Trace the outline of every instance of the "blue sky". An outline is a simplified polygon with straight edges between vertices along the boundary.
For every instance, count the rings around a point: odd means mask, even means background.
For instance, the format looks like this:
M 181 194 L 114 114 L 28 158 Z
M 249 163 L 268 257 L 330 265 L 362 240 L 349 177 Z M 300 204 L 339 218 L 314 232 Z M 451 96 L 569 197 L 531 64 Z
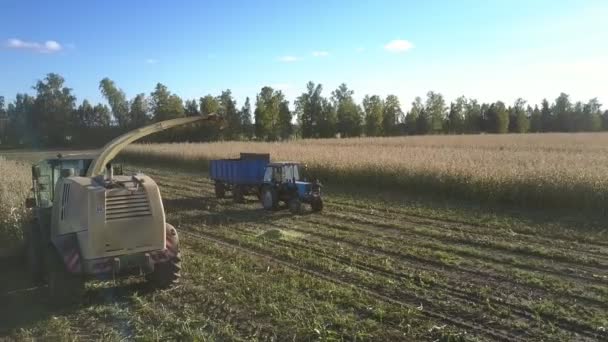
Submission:
M 110 77 L 131 97 L 141 92 L 148 93 L 161 81 L 184 99 L 196 98 L 230 88 L 241 106 L 246 95 L 253 98 L 262 86 L 269 85 L 284 91 L 291 101 L 304 90 L 307 81 L 322 82 L 326 96 L 342 82 L 346 82 L 359 100 L 366 94 L 397 95 L 407 109 L 415 96 L 424 96 L 428 90 L 441 91 L 449 101 L 462 94 L 483 101 L 505 100 L 510 103 L 520 96 L 536 104 L 545 96 L 552 100 L 562 91 L 569 93 L 575 101 L 598 97 L 608 108 L 608 1 L 501 1 L 262 1 L 50 1 L 0 0 L 0 94 L 11 100 L 17 92 L 32 92 L 31 86 L 48 72 L 57 72 L 64 76 L 79 100 L 103 101 L 97 87 L 102 77 Z

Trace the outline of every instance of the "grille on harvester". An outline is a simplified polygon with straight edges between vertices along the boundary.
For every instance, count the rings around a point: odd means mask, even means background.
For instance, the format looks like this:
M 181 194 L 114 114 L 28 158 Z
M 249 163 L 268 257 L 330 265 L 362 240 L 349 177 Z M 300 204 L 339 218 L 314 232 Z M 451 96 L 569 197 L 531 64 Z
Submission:
M 106 195 L 106 221 L 151 216 L 150 206 L 146 194 L 142 189 L 137 191 L 127 193 L 123 192 L 113 193 L 111 192 Z

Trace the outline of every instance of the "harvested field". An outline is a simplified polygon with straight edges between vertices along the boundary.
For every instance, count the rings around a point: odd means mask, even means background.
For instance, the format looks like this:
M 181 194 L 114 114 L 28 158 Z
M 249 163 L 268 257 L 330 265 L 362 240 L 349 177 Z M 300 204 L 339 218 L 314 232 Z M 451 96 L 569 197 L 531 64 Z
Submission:
M 608 133 L 582 133 L 578 134 L 544 134 L 445 136 L 420 136 L 408 137 L 302 140 L 280 143 L 230 142 L 213 143 L 143 144 L 130 146 L 123 156 L 132 161 L 158 163 L 200 170 L 206 168 L 209 159 L 238 157 L 240 152 L 252 152 L 271 153 L 273 160 L 296 160 L 308 164 L 310 172 L 329 184 L 364 185 L 380 190 L 399 189 L 411 194 L 431 194 L 457 200 L 471 200 L 484 203 L 499 203 L 539 209 L 581 209 L 603 212 L 608 192 Z
M 40 300 L 42 289 L 23 290 L 17 280 L 4 284 L 0 300 L 7 305 L 0 309 L 0 335 L 12 338 L 44 337 L 117 340 L 125 339 L 332 340 L 526 340 L 599 340 L 608 338 L 608 243 L 602 226 L 555 220 L 542 220 L 411 201 L 405 196 L 384 200 L 352 194 L 327 194 L 324 213 L 294 216 L 285 210 L 271 213 L 263 211 L 253 199 L 244 204 L 235 204 L 229 199 L 216 199 L 206 174 L 141 166 L 130 169 L 141 169 L 158 182 L 163 195 L 168 220 L 179 229 L 184 255 L 182 284 L 172 290 L 152 292 L 138 279 L 130 279 L 116 284 L 97 282 L 89 284 L 84 302 L 78 307 L 54 311 Z

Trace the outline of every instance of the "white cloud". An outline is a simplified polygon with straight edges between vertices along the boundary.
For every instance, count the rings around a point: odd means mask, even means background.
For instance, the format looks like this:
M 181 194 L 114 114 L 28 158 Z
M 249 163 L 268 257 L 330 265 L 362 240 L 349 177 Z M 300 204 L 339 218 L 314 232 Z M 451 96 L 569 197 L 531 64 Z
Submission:
M 313 51 L 312 54 L 312 56 L 317 57 L 325 57 L 329 56 L 329 52 L 325 51 Z
M 146 59 L 145 62 L 148 64 L 157 64 L 159 61 L 157 59 L 149 58 L 150 59 Z
M 414 46 L 412 43 L 406 40 L 396 39 L 398 40 L 393 40 L 389 42 L 384 46 L 385 50 L 389 51 L 390 52 L 398 53 L 407 51 L 413 48 Z
M 299 61 L 300 59 L 299 57 L 288 55 L 284 56 L 282 56 L 277 59 L 281 62 L 283 62 L 287 63 Z
M 55 53 L 60 51 L 64 48 L 61 44 L 56 41 L 52 40 L 45 41 L 44 43 L 23 41 L 23 40 L 15 38 L 7 40 L 6 47 L 13 49 L 29 50 L 40 53 Z

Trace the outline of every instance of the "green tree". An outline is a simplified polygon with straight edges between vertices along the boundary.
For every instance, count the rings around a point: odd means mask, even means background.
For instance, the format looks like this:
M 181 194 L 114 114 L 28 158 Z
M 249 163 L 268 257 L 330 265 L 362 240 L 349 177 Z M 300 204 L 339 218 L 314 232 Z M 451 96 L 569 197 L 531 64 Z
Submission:
M 430 90 L 427 94 L 427 98 L 425 111 L 430 118 L 431 125 L 430 130 L 433 133 L 438 133 L 442 131 L 444 122 L 446 118 L 446 108 L 445 101 L 443 97 L 440 93 L 436 93 Z
M 342 83 L 336 90 L 332 92 L 332 98 L 333 105 L 336 109 L 336 132 L 340 134 L 341 137 L 352 137 L 361 135 L 362 115 L 361 110 L 354 101 L 353 97 L 354 91 L 348 89 L 346 84 Z
M 608 130 L 608 110 L 605 110 L 602 116 L 602 122 L 603 130 Z
M 536 104 L 535 106 L 531 113 L 530 118 L 530 131 L 533 132 L 537 133 L 538 132 L 542 132 L 542 115 L 540 110 Z
M 199 110 L 199 106 L 196 100 L 192 99 L 194 100 L 186 100 L 184 104 L 184 111 L 186 116 L 196 116 L 200 115 Z
M 458 98 L 450 104 L 450 108 L 447 119 L 447 131 L 452 134 L 457 133 L 464 133 L 465 110 L 466 111 L 467 102 L 466 97 L 462 96 Z
M 202 115 L 206 115 L 214 113 L 218 113 L 220 106 L 218 99 L 213 96 L 209 94 L 204 97 L 201 97 L 199 101 L 200 101 L 200 112 Z
M 75 105 L 76 98 L 72 94 L 70 88 L 64 87 L 64 78 L 57 74 L 51 73 L 46 76 L 44 80 L 39 80 L 34 87 L 37 93 L 33 106 L 33 117 L 32 124 L 35 136 L 43 146 L 62 146 L 67 143 L 73 128 L 72 115 Z
M 8 117 L 10 130 L 8 132 L 8 139 L 10 143 L 19 145 L 30 144 L 37 140 L 34 131 L 34 110 L 33 112 L 35 98 L 26 94 L 17 94 L 14 102 L 9 104 L 7 107 L 7 115 Z
M 113 81 L 106 77 L 100 81 L 99 88 L 103 95 L 109 103 L 113 115 L 117 123 L 121 127 L 132 127 L 129 116 L 129 104 L 123 91 L 117 87 Z
M 549 132 L 554 130 L 555 128 L 555 122 L 553 114 L 550 107 L 549 102 L 545 99 L 543 99 L 541 105 L 541 131 L 544 132 Z
M 177 95 L 171 93 L 166 86 L 158 82 L 154 90 L 150 95 L 150 108 L 155 121 L 162 121 L 182 117 L 184 116 L 184 109 L 182 101 Z
M 148 101 L 146 98 L 145 94 L 142 93 L 137 95 L 133 99 L 130 104 L 130 113 L 129 115 L 130 119 L 130 123 L 132 127 L 141 127 L 147 124 L 149 120 L 149 110 Z
M 509 125 L 509 113 L 503 102 L 499 101 L 490 105 L 487 111 L 487 118 L 489 125 L 489 131 L 493 133 L 508 133 Z
M 474 99 L 469 99 L 466 103 L 464 107 L 464 132 L 469 133 L 478 133 L 482 131 L 482 108 L 480 104 Z
M 109 127 L 111 119 L 110 110 L 106 105 L 99 104 L 94 107 L 85 99 L 75 112 L 78 127 L 90 128 L 101 127 Z
M 388 95 L 384 102 L 383 119 L 383 123 L 382 121 L 384 135 L 398 135 L 398 123 L 400 119 L 403 115 L 400 105 L 399 99 L 394 95 Z
M 275 91 L 272 87 L 265 86 L 261 90 L 256 99 L 256 108 L 254 113 L 255 119 L 255 130 L 257 139 L 274 141 L 281 138 L 281 129 L 286 127 L 286 123 L 281 123 L 281 107 L 283 107 L 283 117 L 287 116 L 285 112 L 284 95 L 279 91 Z
M 219 106 L 218 116 L 219 114 L 225 121 L 225 128 L 223 133 L 226 138 L 230 140 L 238 139 L 241 133 L 241 118 L 239 113 L 236 107 L 236 102 L 233 98 L 230 89 L 224 90 L 218 98 Z
M 279 109 L 279 131 L 278 135 L 279 135 L 281 139 L 288 139 L 293 133 L 292 114 L 289 108 L 289 102 L 283 99 L 280 104 Z
M 515 103 L 513 109 L 514 116 L 513 117 L 515 121 L 513 132 L 518 133 L 527 133 L 530 128 L 530 120 L 528 117 L 526 109 L 525 110 L 526 101 L 521 98 L 518 98 Z
M 573 108 L 568 95 L 564 93 L 561 93 L 555 102 L 553 106 L 552 111 L 555 117 L 556 130 L 563 132 L 572 131 L 574 127 L 573 116 Z
M 588 101 L 584 106 L 583 111 L 583 129 L 586 131 L 598 131 L 602 129 L 602 120 L 601 105 L 596 97 Z
M 428 112 L 427 112 L 426 108 L 422 108 L 417 118 L 416 126 L 416 130 L 418 134 L 427 134 L 431 132 L 432 126 L 432 119 Z
M 306 92 L 302 93 L 296 100 L 295 104 L 296 108 L 296 113 L 300 126 L 302 137 L 305 138 L 319 137 L 318 127 L 320 118 L 323 113 L 324 108 L 324 103 L 322 95 L 322 84 L 315 85 L 313 82 L 308 82 L 306 88 Z
M 421 133 L 418 129 L 418 122 L 420 115 L 424 110 L 424 105 L 420 97 L 416 97 L 412 103 L 412 107 L 408 113 L 405 119 L 406 132 L 411 135 Z
M 253 128 L 253 126 L 251 114 L 251 106 L 249 97 L 247 97 L 243 106 L 240 112 L 241 122 L 243 129 L 243 133 L 246 138 L 250 139 L 252 138 L 254 133 Z
M 383 124 L 384 102 L 379 96 L 375 95 L 372 96 L 366 95 L 363 100 L 363 106 L 365 114 L 365 131 L 367 136 L 381 136 L 383 133 L 383 129 L 382 122 Z

